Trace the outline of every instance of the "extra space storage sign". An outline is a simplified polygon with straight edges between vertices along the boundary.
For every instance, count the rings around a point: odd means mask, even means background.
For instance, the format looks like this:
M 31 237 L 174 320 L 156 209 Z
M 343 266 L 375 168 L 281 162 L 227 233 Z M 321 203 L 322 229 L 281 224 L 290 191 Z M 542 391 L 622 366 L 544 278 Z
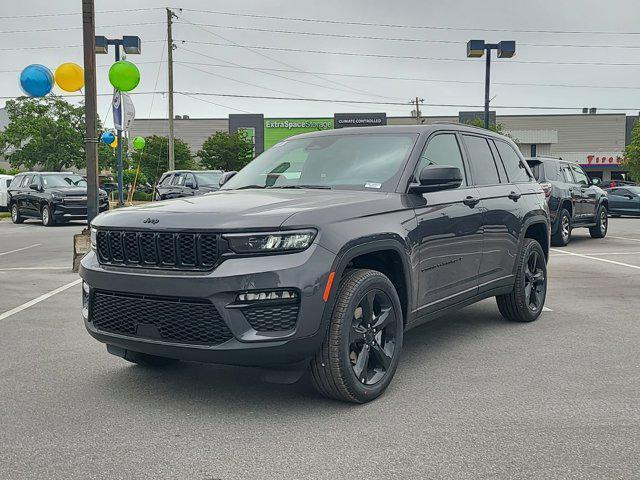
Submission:
M 283 118 L 281 119 L 264 119 L 264 146 L 265 150 L 269 148 L 284 139 L 294 135 L 316 131 L 334 129 L 334 122 L 333 118 Z

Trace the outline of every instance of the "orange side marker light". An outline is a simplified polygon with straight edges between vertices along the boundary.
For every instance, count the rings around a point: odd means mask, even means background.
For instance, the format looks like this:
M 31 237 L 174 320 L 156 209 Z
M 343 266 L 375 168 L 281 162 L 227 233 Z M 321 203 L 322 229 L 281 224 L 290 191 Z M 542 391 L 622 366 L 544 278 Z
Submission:
M 335 275 L 335 272 L 331 272 L 329 275 L 327 283 L 325 289 L 323 297 L 323 299 L 326 303 L 328 300 L 329 296 L 334 279 Z

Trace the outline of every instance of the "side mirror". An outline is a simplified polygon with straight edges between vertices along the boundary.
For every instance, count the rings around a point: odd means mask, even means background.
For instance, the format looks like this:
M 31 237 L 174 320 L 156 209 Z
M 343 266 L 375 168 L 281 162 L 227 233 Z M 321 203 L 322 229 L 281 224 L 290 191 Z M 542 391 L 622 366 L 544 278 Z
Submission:
M 30 186 L 29 184 L 29 188 L 32 190 L 36 191 L 40 191 L 40 187 L 39 186 L 35 184 L 31 184 Z
M 219 186 L 222 186 L 227 182 L 234 176 L 237 174 L 237 171 L 231 171 L 223 173 L 219 181 Z
M 196 186 L 192 181 L 188 181 L 185 183 L 185 187 L 188 188 L 195 189 L 196 187 Z
M 408 192 L 421 194 L 423 193 L 458 188 L 462 183 L 462 175 L 460 169 L 456 167 L 450 166 L 430 165 L 422 169 L 419 174 L 419 184 L 411 184 Z

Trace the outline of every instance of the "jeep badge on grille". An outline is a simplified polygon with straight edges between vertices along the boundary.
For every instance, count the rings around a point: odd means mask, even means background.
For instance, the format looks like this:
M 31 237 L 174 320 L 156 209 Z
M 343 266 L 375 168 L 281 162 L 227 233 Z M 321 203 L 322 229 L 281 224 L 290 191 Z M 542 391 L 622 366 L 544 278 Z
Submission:
M 159 219 L 155 218 L 147 217 L 143 222 L 143 223 L 148 224 L 150 223 L 154 225 L 158 223 L 159 223 Z

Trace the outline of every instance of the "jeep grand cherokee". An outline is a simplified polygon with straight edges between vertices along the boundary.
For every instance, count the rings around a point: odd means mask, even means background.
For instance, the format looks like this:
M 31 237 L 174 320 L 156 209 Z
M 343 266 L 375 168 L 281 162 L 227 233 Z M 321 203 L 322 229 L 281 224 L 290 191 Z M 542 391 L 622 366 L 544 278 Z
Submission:
M 84 323 L 90 334 L 107 345 L 108 351 L 134 363 L 155 365 L 180 360 L 259 366 L 292 382 L 308 370 L 318 391 L 327 397 L 361 403 L 374 399 L 386 390 L 397 368 L 405 332 L 421 323 L 494 295 L 501 313 L 508 321 L 531 322 L 541 314 L 547 286 L 546 261 L 549 248 L 549 218 L 544 194 L 512 140 L 482 129 L 452 124 L 437 125 L 368 127 L 309 133 L 285 139 L 255 159 L 214 193 L 118 210 L 98 216 L 92 224 L 93 250 L 82 261 Z

